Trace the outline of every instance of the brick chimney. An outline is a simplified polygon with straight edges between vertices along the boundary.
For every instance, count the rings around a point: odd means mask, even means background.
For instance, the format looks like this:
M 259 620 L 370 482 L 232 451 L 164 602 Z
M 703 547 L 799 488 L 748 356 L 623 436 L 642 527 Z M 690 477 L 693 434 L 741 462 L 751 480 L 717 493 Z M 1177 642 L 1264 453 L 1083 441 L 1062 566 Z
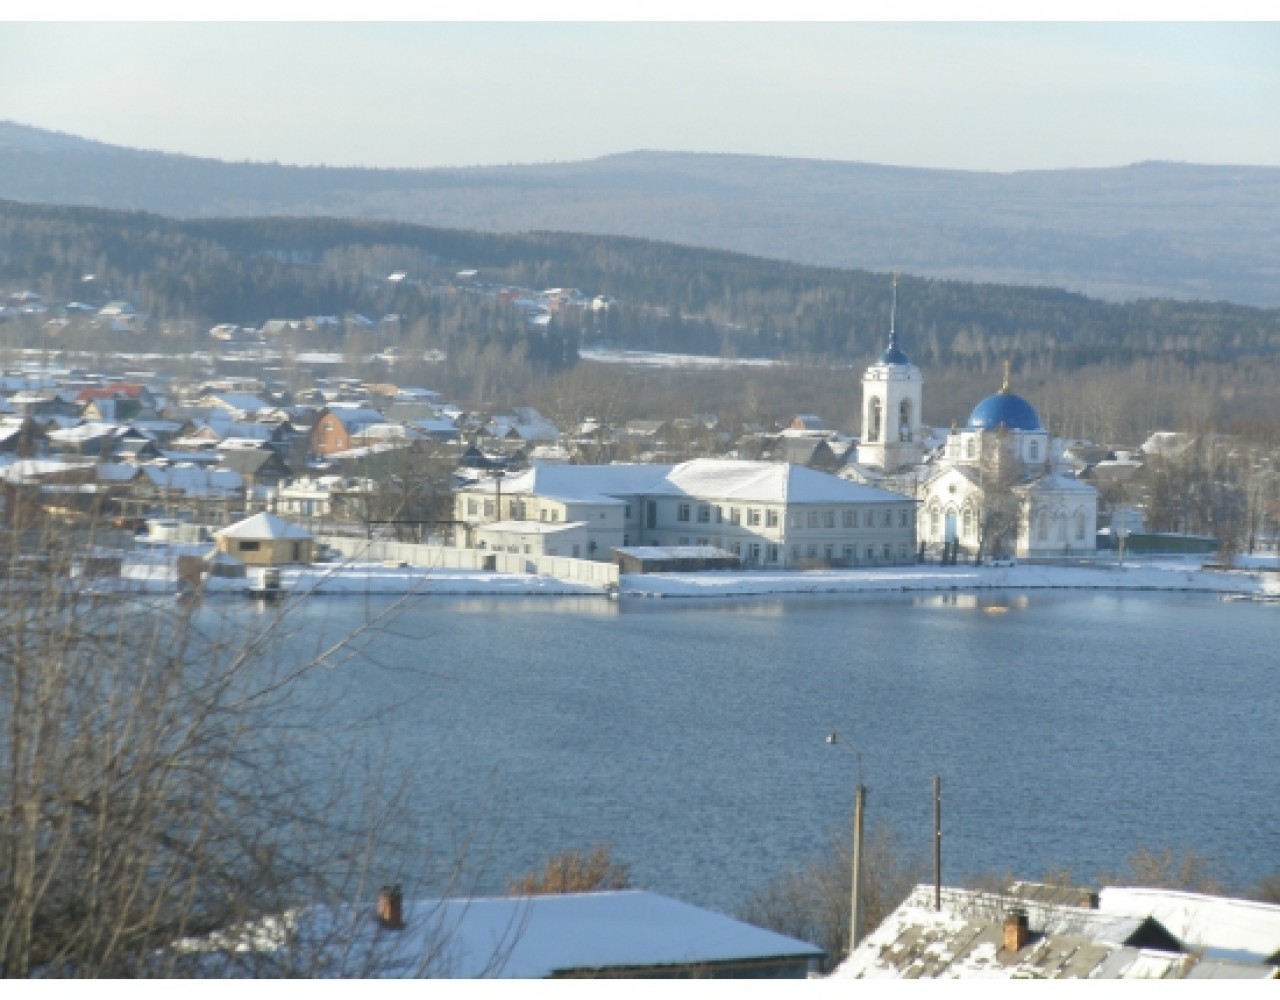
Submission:
M 1004 919 L 1003 928 L 1004 948 L 1008 951 L 1015 952 L 1021 950 L 1027 943 L 1029 936 L 1028 914 L 1025 910 L 1015 909 L 1008 912 Z
M 383 887 L 379 893 L 377 909 L 377 918 L 381 927 L 391 930 L 402 930 L 404 926 L 402 908 L 403 903 L 401 886 L 397 884 L 390 884 Z

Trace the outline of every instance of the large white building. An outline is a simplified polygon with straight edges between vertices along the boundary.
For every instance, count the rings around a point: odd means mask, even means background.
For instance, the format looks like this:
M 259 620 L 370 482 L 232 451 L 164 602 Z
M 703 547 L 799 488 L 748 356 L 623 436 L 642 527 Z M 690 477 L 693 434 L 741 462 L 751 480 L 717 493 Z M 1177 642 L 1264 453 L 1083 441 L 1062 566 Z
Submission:
M 517 534 L 511 522 L 565 523 L 585 525 L 585 535 L 567 555 L 596 560 L 609 560 L 613 549 L 629 546 L 712 546 L 738 555 L 746 565 L 775 568 L 893 565 L 912 562 L 915 552 L 915 502 L 909 497 L 790 464 L 700 458 L 680 465 L 539 466 L 513 476 L 483 481 L 458 491 L 455 501 L 455 519 L 463 525 L 460 542 L 468 547 L 491 546 L 494 534 L 484 528 L 500 521 L 512 539 Z

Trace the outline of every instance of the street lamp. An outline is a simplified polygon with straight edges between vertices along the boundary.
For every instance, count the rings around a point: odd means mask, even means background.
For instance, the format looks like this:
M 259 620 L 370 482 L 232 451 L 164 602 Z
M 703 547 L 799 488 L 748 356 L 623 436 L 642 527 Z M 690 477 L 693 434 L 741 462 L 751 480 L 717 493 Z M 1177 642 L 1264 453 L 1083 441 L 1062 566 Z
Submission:
M 826 736 L 826 742 L 831 745 L 837 745 L 851 753 L 857 765 L 858 781 L 855 792 L 855 802 L 853 828 L 852 895 L 850 938 L 849 953 L 853 953 L 861 939 L 862 893 L 862 846 L 866 790 L 863 780 L 863 767 L 859 751 L 849 743 L 842 741 L 838 732 L 832 731 Z

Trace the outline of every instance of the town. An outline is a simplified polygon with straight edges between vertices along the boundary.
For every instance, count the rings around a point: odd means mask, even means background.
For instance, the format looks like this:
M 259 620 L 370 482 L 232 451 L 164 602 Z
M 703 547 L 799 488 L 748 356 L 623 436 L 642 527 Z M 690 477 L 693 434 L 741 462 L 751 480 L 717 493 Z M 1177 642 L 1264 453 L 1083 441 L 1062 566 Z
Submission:
M 204 377 L 126 368 L 132 358 L 116 355 L 117 371 L 96 371 L 29 357 L 3 375 L 5 517 L 28 532 L 39 522 L 95 532 L 94 543 L 121 546 L 119 561 L 97 559 L 94 571 L 190 588 L 212 578 L 214 587 L 245 586 L 246 570 L 362 559 L 427 567 L 551 577 L 608 591 L 625 574 L 720 570 L 826 570 L 923 565 L 1092 565 L 1141 554 L 1257 556 L 1275 548 L 1280 499 L 1272 452 L 1220 434 L 1207 441 L 1158 428 L 1136 446 L 1062 439 L 1043 426 L 1033 404 L 1013 391 L 1007 363 L 1002 384 L 976 405 L 966 425 L 944 430 L 926 424 L 925 376 L 906 354 L 896 326 L 897 277 L 884 349 L 849 392 L 861 394 L 861 437 L 827 429 L 821 415 L 800 412 L 779 425 L 725 433 L 715 413 L 612 423 L 591 414 L 575 426 L 558 426 L 529 405 L 491 412 L 467 410 L 428 388 L 396 383 L 397 349 L 364 359 L 386 370 L 383 382 L 347 376 L 342 353 L 291 352 L 292 378 L 280 366 L 282 331 L 372 324 L 360 316 L 272 320 L 256 331 L 217 323 Z M 33 318 L 60 330 L 75 312 L 108 329 L 133 331 L 146 321 L 128 302 L 45 304 L 34 291 L 7 293 L 4 318 Z M 485 286 L 474 270 L 456 274 L 457 289 L 515 303 L 530 324 L 545 325 L 557 308 L 609 310 L 616 301 L 567 289 L 532 290 Z M 1173 485 L 1207 465 L 1213 470 L 1210 505 L 1193 520 L 1187 492 Z M 259 375 L 224 375 L 218 368 L 241 369 L 255 350 Z M 204 544 L 207 564 L 177 563 Z M 1210 524 L 1219 533 L 1168 530 Z M 147 554 L 140 569 L 131 552 Z

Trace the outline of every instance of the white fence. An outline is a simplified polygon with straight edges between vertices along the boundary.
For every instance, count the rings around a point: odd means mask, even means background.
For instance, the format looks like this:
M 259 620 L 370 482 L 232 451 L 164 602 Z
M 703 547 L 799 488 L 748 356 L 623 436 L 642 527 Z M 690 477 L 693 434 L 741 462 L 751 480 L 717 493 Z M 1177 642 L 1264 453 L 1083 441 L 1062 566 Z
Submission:
M 433 568 L 482 571 L 487 569 L 498 573 L 539 575 L 604 587 L 618 585 L 619 569 L 615 564 L 552 556 L 535 556 L 512 553 L 404 543 L 382 540 L 367 540 L 336 536 L 321 536 L 316 541 L 339 552 L 344 558 L 362 561 L 385 562 L 402 562 L 409 565 Z

